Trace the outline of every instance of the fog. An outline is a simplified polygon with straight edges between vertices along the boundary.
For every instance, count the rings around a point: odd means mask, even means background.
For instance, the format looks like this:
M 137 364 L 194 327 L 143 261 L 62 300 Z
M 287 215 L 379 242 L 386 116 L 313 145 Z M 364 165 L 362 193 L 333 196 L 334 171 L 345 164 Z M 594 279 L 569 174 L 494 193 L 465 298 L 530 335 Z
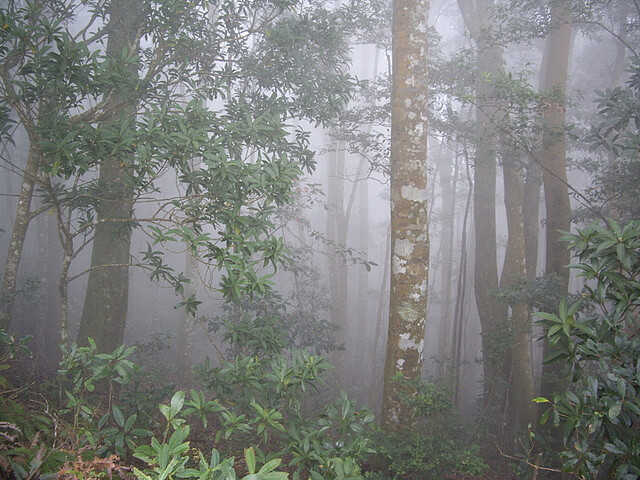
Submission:
M 187 390 L 199 384 L 193 368 L 206 363 L 217 367 L 234 355 L 223 324 L 269 319 L 287 330 L 286 345 L 326 356 L 334 368 L 325 375 L 326 385 L 306 401 L 310 410 L 343 391 L 379 416 L 382 412 L 391 281 L 390 168 L 391 154 L 391 6 L 386 2 L 305 2 L 283 9 L 270 2 L 243 5 L 235 18 L 226 2 L 194 5 L 194 17 L 177 19 L 194 39 L 171 53 L 171 41 L 179 46 L 181 28 L 162 16 L 137 38 L 139 53 L 117 68 L 123 86 L 112 87 L 99 67 L 86 75 L 103 83 L 93 91 L 88 85 L 58 93 L 75 79 L 77 65 L 51 80 L 50 98 L 16 100 L 12 95 L 28 95 L 26 83 L 43 81 L 26 72 L 30 53 L 2 58 L 2 118 L 0 248 L 5 289 L 24 177 L 36 182 L 15 285 L 3 295 L 11 304 L 5 324 L 14 336 L 31 335 L 32 358 L 23 369 L 54 374 L 61 358 L 60 342 L 87 342 L 81 330 L 90 274 L 106 277 L 116 270 L 128 281 L 124 303 L 109 311 L 106 291 L 94 292 L 107 303 L 92 308 L 118 318 L 125 331 L 117 343 L 139 346 L 134 361 L 159 374 L 166 384 Z M 534 392 L 543 389 L 543 330 L 532 314 L 555 301 L 548 298 L 564 288 L 551 279 L 549 231 L 551 182 L 544 176 L 546 147 L 562 137 L 572 232 L 608 216 L 622 223 L 636 218 L 637 191 L 616 190 L 616 173 L 630 186 L 637 182 L 637 152 L 606 147 L 617 141 L 595 138 L 603 118 L 602 92 L 627 85 L 638 50 L 639 9 L 634 2 L 616 1 L 566 7 L 572 19 L 569 45 L 552 44 L 554 10 L 544 2 L 497 2 L 496 9 L 465 19 L 458 4 L 474 4 L 478 10 L 494 2 L 435 1 L 430 4 L 427 90 L 429 94 L 426 203 L 429 237 L 427 308 L 421 376 L 446 390 L 465 425 L 475 425 L 486 412 L 487 375 L 483 349 L 482 293 L 503 306 L 505 314 L 492 334 L 517 344 L 516 306 L 526 304 L 527 360 Z M 72 129 L 65 120 L 119 98 L 116 108 L 139 124 L 130 128 L 136 138 L 128 144 L 131 208 L 130 218 L 105 212 L 99 191 L 106 157 L 122 163 L 120 147 L 92 149 L 90 137 L 102 142 L 101 126 L 115 118 L 106 113 L 89 122 L 94 133 L 50 135 L 46 129 Z M 131 232 L 127 264 L 97 265 L 91 259 L 98 224 L 115 225 L 115 217 Z M 110 27 L 104 16 L 91 20 L 97 9 L 62 1 L 76 9 L 73 15 L 53 7 L 41 15 L 58 15 L 77 42 Z M 483 199 L 478 169 L 482 147 L 490 150 L 495 169 L 493 207 Z M 514 272 L 508 260 L 515 250 L 512 210 L 520 212 L 526 278 Z M 491 33 L 485 48 L 500 56 L 492 70 L 475 66 L 483 54 L 473 29 Z M 495 211 L 495 239 L 478 239 L 479 208 Z M 494 242 L 496 281 L 478 272 L 486 255 L 477 250 Z M 198 31 L 204 18 L 212 23 L 214 52 L 196 52 L 193 60 L 183 57 L 210 40 Z M 2 1 L 7 33 L 17 25 L 21 2 Z M 36 176 L 29 173 L 28 158 L 37 137 L 42 144 Z M 566 78 L 562 73 L 548 49 L 567 48 Z M 521 204 L 512 203 L 508 173 L 515 169 Z M 567 294 L 580 294 L 584 280 L 571 270 Z M 107 52 L 107 34 L 86 47 L 97 54 Z M 19 40 L 3 37 L 2 56 L 20 48 Z M 566 81 L 566 88 L 544 85 L 556 69 Z M 619 155 L 630 162 L 629 170 L 611 170 Z M 548 112 L 563 112 L 559 125 L 548 127 Z M 150 91 L 137 105 L 129 100 L 137 89 Z M 60 111 L 57 124 L 44 113 L 50 104 Z M 51 42 L 49 52 L 64 54 L 64 43 Z M 490 95 L 481 93 L 483 78 L 495 88 Z M 172 139 L 153 140 L 155 126 Z M 166 45 L 158 32 L 164 27 L 172 38 Z M 123 43 L 135 37 L 124 23 Z M 126 141 L 124 123 L 118 123 L 119 141 Z M 507 380 L 519 375 L 509 360 Z M 134 87 L 126 69 L 137 79 L 150 78 Z M 313 168 L 306 168 L 307 151 L 313 154 Z M 148 119 L 149 111 L 158 115 L 154 128 Z M 99 198 L 96 204 L 83 200 L 83 195 Z M 32 91 L 47 93 L 44 83 Z M 623 129 L 613 118 L 611 129 Z

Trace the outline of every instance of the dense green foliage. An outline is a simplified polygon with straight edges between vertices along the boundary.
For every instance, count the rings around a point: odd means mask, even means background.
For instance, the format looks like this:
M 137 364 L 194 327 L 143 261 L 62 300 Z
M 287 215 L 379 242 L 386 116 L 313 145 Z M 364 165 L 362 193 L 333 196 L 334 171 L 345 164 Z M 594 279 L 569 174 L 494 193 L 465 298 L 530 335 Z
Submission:
M 242 325 L 230 329 L 224 336 L 233 355 L 218 367 L 202 366 L 198 370 L 207 390 L 176 391 L 168 403 L 159 405 L 160 418 L 154 413 L 155 405 L 143 392 L 137 409 L 132 407 L 138 384 L 132 381 L 139 372 L 129 358 L 135 348 L 122 346 L 109 354 L 98 353 L 95 343 L 90 342 L 89 346 L 64 348 L 57 386 L 62 392 L 61 405 L 39 420 L 37 414 L 26 420 L 32 426 L 28 429 L 21 421 L 24 398 L 5 388 L 0 399 L 3 411 L 11 422 L 3 423 L 3 447 L 0 453 L 18 478 L 27 478 L 29 474 L 53 474 L 62 471 L 88 474 L 100 458 L 117 463 L 131 461 L 134 457 L 146 462 L 134 471 L 139 479 L 192 478 L 234 478 L 234 468 L 267 480 L 283 479 L 288 474 L 273 472 L 279 465 L 297 478 L 359 478 L 359 465 L 371 450 L 367 433 L 374 416 L 365 409 L 356 409 L 355 403 L 344 395 L 320 408 L 319 415 L 308 404 L 308 394 L 318 392 L 322 386 L 321 374 L 330 367 L 325 359 L 302 350 L 286 350 L 281 329 L 265 324 L 246 329 Z M 24 345 L 7 336 L 3 337 L 8 359 Z M 190 448 L 190 432 L 196 432 L 197 445 L 212 453 L 194 453 Z M 240 468 L 233 458 L 241 452 L 246 464 Z
M 594 203 L 602 208 L 605 214 L 623 223 L 640 218 L 640 199 L 637 188 L 640 176 L 640 59 L 634 58 L 629 71 L 630 75 L 625 88 L 617 87 L 598 92 L 597 104 L 599 117 L 586 140 L 594 155 L 600 153 L 601 155 L 587 160 L 581 167 L 593 177 L 593 182 L 587 193 Z
M 610 219 L 608 227 L 592 226 L 565 237 L 580 261 L 572 266 L 586 282 L 581 300 L 571 304 L 561 303 L 558 314 L 536 313 L 547 330 L 549 339 L 555 350 L 544 361 L 560 361 L 564 363 L 573 382 L 566 392 L 556 395 L 543 417 L 543 421 L 551 421 L 562 429 L 566 447 L 562 455 L 565 470 L 578 473 L 583 478 L 594 478 L 599 470 L 606 470 L 611 479 L 636 479 L 640 474 L 640 341 L 639 333 L 640 283 L 640 222 L 634 221 L 622 227 Z M 539 402 L 549 401 L 540 397 Z
M 8 421 L 0 424 L 0 458 L 16 478 L 69 476 L 103 478 L 108 470 L 125 478 L 130 464 L 139 480 L 163 480 L 171 478 L 281 480 L 285 478 L 361 480 L 361 464 L 367 468 L 366 478 L 440 478 L 447 473 L 480 474 L 488 468 L 476 454 L 476 447 L 463 441 L 447 392 L 434 384 L 403 381 L 404 400 L 415 410 L 418 426 L 389 436 L 372 429 L 373 415 L 365 408 L 360 408 L 344 394 L 332 402 L 324 389 L 322 374 L 332 367 L 324 359 L 305 350 L 287 349 L 283 330 L 273 323 L 244 321 L 237 325 L 228 322 L 224 335 L 229 359 L 214 367 L 207 362 L 196 370 L 205 389 L 151 394 L 141 386 L 140 378 L 153 376 L 153 372 L 143 371 L 130 360 L 135 348 L 122 346 L 111 353 L 99 353 L 93 341 L 88 346 L 64 348 L 57 380 L 22 392 L 9 388 L 6 378 L 0 396 L 0 408 Z M 24 348 L 24 342 L 3 335 L 4 367 Z M 37 390 L 49 404 L 32 403 L 27 399 Z
M 458 474 L 467 475 L 481 475 L 487 471 L 488 467 L 478 454 L 479 447 L 466 436 L 463 428 L 459 425 L 455 410 L 450 399 L 450 393 L 441 385 L 429 382 L 411 381 L 399 377 L 394 380 L 399 383 L 403 391 L 402 399 L 413 411 L 416 424 L 397 432 L 378 432 L 374 439 L 379 463 L 374 463 L 373 470 L 367 473 L 367 478 L 376 479 L 396 478 L 410 480 L 437 480 Z
M 296 180 L 315 167 L 307 133 L 290 122 L 303 119 L 326 124 L 347 103 L 354 80 L 340 68 L 346 63 L 348 25 L 343 22 L 346 9 L 331 11 L 320 4 L 299 2 L 206 1 L 138 2 L 127 6 L 104 0 L 84 2 L 50 0 L 26 3 L 12 1 L 0 7 L 0 132 L 3 142 L 15 142 L 26 131 L 32 156 L 39 159 L 37 187 L 45 207 L 33 213 L 49 210 L 57 218 L 65 256 L 62 284 L 70 282 L 69 265 L 92 241 L 103 204 L 130 197 L 135 207 L 127 218 L 102 218 L 126 229 L 142 228 L 148 239 L 146 251 L 132 253 L 131 265 L 143 267 L 152 279 L 170 283 L 181 296 L 188 279 L 163 259 L 170 245 L 180 243 L 207 268 L 222 270 L 216 287 L 225 298 L 238 301 L 245 295 L 261 295 L 271 287 L 271 273 L 285 257 L 282 240 L 276 237 L 271 219 L 277 207 L 291 201 Z M 110 15 L 131 16 L 140 38 L 140 50 L 126 50 L 115 56 L 108 49 Z M 126 195 L 96 177 L 107 158 L 126 175 Z M 200 301 L 183 297 L 181 305 L 193 313 Z M 2 161 L 13 166 L 14 160 L 3 154 Z

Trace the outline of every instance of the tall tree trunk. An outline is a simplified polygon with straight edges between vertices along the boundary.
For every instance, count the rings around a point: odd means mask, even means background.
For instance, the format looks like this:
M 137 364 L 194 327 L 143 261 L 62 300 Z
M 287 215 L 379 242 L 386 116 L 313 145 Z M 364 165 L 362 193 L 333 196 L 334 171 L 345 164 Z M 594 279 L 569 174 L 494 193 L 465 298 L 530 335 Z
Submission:
M 476 108 L 476 149 L 474 165 L 474 205 L 475 253 L 474 283 L 476 302 L 481 324 L 484 377 L 484 404 L 485 408 L 498 404 L 497 400 L 504 394 L 506 362 L 502 337 L 500 330 L 507 316 L 507 305 L 499 300 L 495 294 L 498 290 L 499 284 L 497 257 L 496 224 L 496 154 L 497 131 L 495 124 L 501 113 L 495 102 L 493 81 L 502 74 L 504 61 L 502 48 L 491 39 L 491 10 L 494 5 L 493 0 L 478 0 L 474 3 L 470 0 L 458 0 L 465 23 L 475 41 L 477 49 L 476 92 L 479 101 L 488 100 L 486 104 Z
M 327 212 L 327 234 L 330 241 L 334 242 L 335 246 L 328 245 L 328 270 L 329 288 L 332 310 L 332 322 L 341 328 L 336 334 L 337 344 L 343 348 L 336 350 L 332 356 L 332 362 L 335 368 L 334 378 L 339 381 L 343 379 L 345 358 L 347 354 L 346 350 L 347 334 L 347 326 L 348 272 L 338 247 L 346 245 L 348 229 L 348 218 L 345 218 L 344 208 L 345 186 L 345 147 L 343 142 L 335 142 L 330 153 L 328 177 L 328 198 L 329 204 Z
M 91 265 L 78 339 L 78 343 L 86 343 L 89 336 L 95 340 L 100 351 L 111 351 L 122 343 L 127 314 L 128 300 L 131 227 L 128 223 L 115 221 L 130 218 L 134 201 L 134 193 L 131 187 L 129 171 L 120 158 L 106 157 L 101 164 L 98 183 L 101 197 L 97 209 L 97 223 L 92 248 Z M 110 6 L 110 27 L 107 45 L 107 55 L 117 62 L 123 51 L 136 52 L 139 46 L 139 39 L 137 33 L 137 23 L 143 11 L 139 0 L 113 0 Z M 125 104 L 126 99 L 135 96 L 125 88 L 120 87 L 112 96 L 114 102 Z M 116 114 L 125 117 L 135 115 L 136 105 L 129 101 L 129 107 L 120 108 Z M 132 73 L 137 74 L 137 65 L 131 65 Z
M 571 20 L 568 2 L 559 2 L 552 6 L 552 30 L 547 38 L 546 47 L 547 66 L 542 90 L 548 94 L 553 93 L 557 100 L 546 108 L 543 114 L 543 148 L 542 153 L 543 179 L 546 215 L 546 273 L 554 275 L 558 283 L 558 291 L 567 293 L 569 280 L 569 271 L 566 267 L 570 260 L 570 254 L 565 244 L 560 241 L 561 231 L 570 231 L 570 206 L 567 179 L 565 132 L 565 109 L 566 81 L 571 44 Z M 542 388 L 543 395 L 551 395 L 558 386 L 556 365 L 543 365 Z M 545 355 L 549 352 L 549 343 L 545 341 L 543 347 Z
M 524 299 L 510 302 L 511 310 L 511 332 L 512 342 L 510 348 L 511 367 L 510 384 L 511 397 L 513 398 L 513 412 L 518 426 L 523 429 L 534 422 L 533 395 L 533 380 L 530 351 L 531 343 L 531 333 L 528 306 Z M 508 231 L 508 245 L 501 280 L 501 290 L 519 289 L 520 284 L 526 281 L 527 276 L 526 263 L 525 233 L 522 207 L 523 195 L 523 183 L 517 168 L 512 161 L 505 159 L 503 163 L 504 197 L 507 217 Z
M 460 405 L 460 386 L 462 374 L 461 369 L 462 362 L 464 358 L 463 345 L 463 335 L 465 319 L 464 312 L 464 307 L 466 299 L 467 275 L 467 257 L 468 253 L 467 246 L 467 230 L 468 220 L 474 188 L 469 166 L 469 160 L 465 154 L 466 174 L 468 186 L 468 191 L 462 224 L 459 268 L 456 291 L 456 299 L 453 322 L 452 345 L 452 362 L 453 396 L 456 405 Z
M 527 277 L 527 281 L 531 286 L 537 277 L 538 249 L 540 226 L 539 210 L 542 181 L 542 174 L 540 166 L 537 162 L 530 162 L 527 166 L 522 204 L 524 227 Z
M 552 9 L 552 24 L 554 28 L 547 38 L 547 54 L 548 60 L 543 88 L 544 92 L 556 96 L 558 101 L 548 106 L 543 113 L 543 149 L 542 153 L 543 177 L 546 211 L 546 272 L 555 274 L 563 291 L 568 288 L 569 271 L 565 267 L 569 262 L 570 256 L 565 244 L 560 242 L 561 230 L 568 231 L 570 227 L 570 206 L 567 181 L 566 148 L 565 139 L 565 109 L 566 81 L 571 40 L 571 31 L 570 14 L 566 2 L 555 4 Z
M 32 218 L 31 207 L 34 189 L 41 160 L 41 156 L 35 135 L 29 135 L 30 146 L 26 165 L 23 172 L 17 207 L 5 264 L 0 302 L 0 328 L 7 329 L 10 325 L 13 308 L 15 301 L 18 274 L 22 252 L 26 236 L 27 229 Z
M 387 337 L 383 334 L 388 328 L 388 311 L 389 303 L 387 299 L 389 284 L 389 279 L 391 267 L 390 262 L 391 253 L 390 242 L 390 236 L 391 226 L 389 223 L 385 235 L 385 257 L 382 265 L 383 271 L 379 295 L 372 352 L 372 377 L 375 382 L 372 393 L 377 397 L 372 397 L 369 402 L 371 406 L 375 405 L 379 408 L 380 393 L 384 383 L 384 375 L 382 375 L 381 360 L 379 353 L 380 345 Z
M 365 352 L 358 348 L 357 363 L 353 364 L 349 373 L 352 384 L 357 385 L 360 391 L 365 392 L 372 386 L 371 377 L 361 373 L 372 367 L 372 363 L 366 357 L 366 352 L 373 336 L 376 324 L 372 317 L 369 299 L 369 284 L 370 272 L 359 265 L 357 271 L 358 277 L 358 289 L 352 309 L 354 320 L 351 324 L 350 338 L 355 340 L 359 338 L 367 347 Z M 369 213 L 369 187 L 366 175 L 368 166 L 366 160 L 362 159 L 357 176 L 359 186 L 358 201 L 359 205 L 358 222 L 359 250 L 365 254 L 368 260 L 370 230 Z
M 442 201 L 441 253 L 440 260 L 442 267 L 440 279 L 441 304 L 440 315 L 440 334 L 438 342 L 438 358 L 440 362 L 440 377 L 447 371 L 446 364 L 451 361 L 450 352 L 452 327 L 451 314 L 453 262 L 453 243 L 455 219 L 455 207 L 456 199 L 455 192 L 458 158 L 454 159 L 449 148 L 440 148 L 440 154 L 438 158 Z M 452 178 L 452 159 L 455 174 Z
M 427 38 L 429 5 L 427 0 L 393 0 L 392 87 L 391 180 L 391 281 L 389 322 L 384 379 L 382 425 L 385 430 L 395 430 L 412 422 L 412 410 L 400 401 L 401 386 L 394 379 L 398 375 L 408 379 L 420 378 L 422 366 L 426 317 L 429 251 L 427 216 L 427 122 Z
M 179 377 L 179 386 L 184 387 L 191 385 L 192 377 L 192 366 L 191 357 L 192 343 L 193 315 L 185 308 L 181 315 L 180 319 L 177 326 L 176 339 L 176 371 Z M 194 264 L 195 260 L 192 255 L 190 250 L 185 251 L 185 266 L 184 275 L 190 281 L 185 284 L 183 296 L 186 300 L 196 294 L 195 282 L 197 277 Z

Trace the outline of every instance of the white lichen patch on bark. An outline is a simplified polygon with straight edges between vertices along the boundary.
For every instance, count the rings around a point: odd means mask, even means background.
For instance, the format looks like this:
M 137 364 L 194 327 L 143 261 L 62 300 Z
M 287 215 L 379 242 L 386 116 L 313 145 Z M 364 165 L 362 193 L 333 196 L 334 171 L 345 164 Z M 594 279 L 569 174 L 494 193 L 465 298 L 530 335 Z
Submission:
M 420 340 L 416 342 L 411 338 L 409 333 L 404 333 L 399 336 L 398 343 L 398 348 L 402 351 L 406 352 L 410 350 L 417 351 L 421 358 L 424 347 L 424 339 L 420 339 Z
M 406 269 L 407 261 L 404 259 L 396 255 L 393 256 L 392 269 L 392 273 L 395 274 L 406 274 L 407 270 Z
M 406 360 L 401 358 L 397 360 L 396 365 L 397 369 L 401 371 L 402 370 Z
M 397 311 L 399 315 L 404 322 L 414 323 L 420 320 L 424 315 L 420 310 L 416 309 L 415 303 L 409 302 L 404 302 Z
M 426 201 L 427 197 L 427 188 L 420 188 L 408 185 L 401 186 L 401 196 L 406 200 L 411 201 L 422 202 Z
M 413 251 L 414 244 L 411 240 L 405 239 L 397 239 L 394 244 L 394 254 L 399 256 L 404 257 L 410 256 Z

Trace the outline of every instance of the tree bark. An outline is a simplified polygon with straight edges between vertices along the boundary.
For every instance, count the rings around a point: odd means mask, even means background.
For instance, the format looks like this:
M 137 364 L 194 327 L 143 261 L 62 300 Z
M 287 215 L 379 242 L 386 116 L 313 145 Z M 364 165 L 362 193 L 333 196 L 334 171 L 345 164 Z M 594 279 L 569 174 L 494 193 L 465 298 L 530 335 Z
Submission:
M 537 268 L 539 252 L 539 248 L 540 218 L 539 213 L 541 188 L 542 184 L 542 174 L 540 166 L 537 162 L 530 162 L 527 167 L 522 204 L 525 235 L 526 265 L 527 271 L 527 282 L 532 286 L 537 276 Z
M 460 405 L 460 387 L 462 376 L 461 368 L 464 357 L 463 338 L 466 317 L 463 312 L 466 300 L 467 276 L 467 257 L 468 253 L 467 246 L 467 227 L 469 214 L 474 187 L 470 172 L 469 164 L 469 160 L 465 154 L 466 174 L 468 190 L 462 223 L 460 255 L 453 322 L 452 343 L 452 363 L 451 368 L 453 383 L 453 397 L 455 405 Z
M 484 377 L 484 407 L 498 404 L 495 400 L 503 395 L 505 382 L 506 360 L 503 355 L 504 347 L 500 329 L 507 316 L 507 305 L 497 298 L 499 282 L 497 258 L 496 223 L 496 168 L 497 130 L 495 123 L 502 114 L 493 97 L 493 80 L 503 72 L 503 49 L 491 39 L 491 10 L 494 5 L 493 0 L 478 0 L 475 4 L 470 0 L 458 0 L 465 23 L 476 44 L 477 52 L 476 83 L 476 93 L 479 101 L 490 100 L 476 108 L 476 150 L 474 166 L 474 198 L 475 255 L 474 284 L 476 303 L 481 322 Z
M 348 271 L 338 248 L 346 246 L 349 220 L 344 211 L 345 183 L 345 146 L 343 142 L 334 142 L 329 160 L 328 185 L 327 235 L 329 240 L 335 243 L 335 246 L 328 245 L 328 274 L 332 311 L 331 309 L 332 322 L 341 328 L 336 335 L 337 345 L 344 347 L 333 351 L 332 362 L 335 368 L 334 378 L 339 381 L 343 378 L 345 358 L 347 354 L 346 350 L 348 325 L 347 326 L 348 277 Z
M 131 226 L 124 222 L 115 222 L 111 220 L 131 218 L 134 200 L 128 168 L 120 157 L 107 157 L 101 163 L 98 183 L 101 196 L 97 210 L 97 223 L 92 248 L 91 265 L 78 339 L 78 343 L 85 344 L 89 336 L 95 340 L 100 351 L 111 351 L 122 343 L 126 321 L 128 302 L 129 268 L 130 258 Z M 107 56 L 117 62 L 126 48 L 131 53 L 138 50 L 137 22 L 142 12 L 141 5 L 137 0 L 114 0 L 110 6 L 110 27 L 107 45 Z M 130 92 L 121 86 L 112 96 L 114 103 L 126 105 L 126 99 L 135 97 L 135 92 Z M 119 119 L 134 115 L 136 108 L 135 102 L 129 102 L 129 107 L 121 109 L 116 115 L 120 115 Z M 137 74 L 137 66 L 131 65 L 132 74 Z
M 193 335 L 192 335 L 194 316 L 185 308 L 181 315 L 177 328 L 176 337 L 176 372 L 179 377 L 178 385 L 183 388 L 191 386 L 192 380 L 192 349 Z M 187 299 L 196 294 L 195 282 L 197 278 L 195 264 L 195 260 L 192 255 L 190 250 L 185 251 L 185 266 L 184 275 L 190 282 L 185 284 L 183 297 Z
M 511 302 L 511 324 L 512 342 L 510 346 L 511 370 L 511 377 L 510 388 L 513 399 L 513 412 L 518 426 L 525 430 L 528 424 L 534 424 L 535 416 L 532 400 L 534 395 L 530 348 L 531 348 L 531 333 L 528 306 L 524 297 L 520 301 L 516 300 Z M 504 198 L 507 216 L 508 232 L 508 239 L 507 252 L 501 280 L 501 290 L 511 290 L 516 289 L 527 280 L 525 234 L 522 204 L 523 198 L 523 182 L 516 166 L 511 162 L 503 160 Z
M 569 271 L 566 267 L 570 261 L 570 254 L 565 244 L 560 241 L 561 231 L 570 231 L 570 205 L 567 180 L 565 132 L 565 109 L 566 81 L 571 44 L 571 28 L 569 7 L 567 2 L 559 2 L 552 7 L 552 30 L 547 38 L 546 47 L 547 66 L 542 90 L 548 94 L 552 93 L 560 101 L 548 104 L 543 114 L 543 147 L 542 152 L 543 180 L 546 215 L 546 273 L 554 275 L 558 283 L 558 292 L 568 292 Z M 555 365 L 544 365 L 542 379 L 542 395 L 550 395 L 559 387 Z M 549 352 L 550 347 L 546 340 L 543 345 L 544 356 Z
M 427 100 L 427 37 L 429 4 L 427 0 L 393 0 L 392 89 L 391 180 L 391 279 L 389 324 L 384 378 L 382 424 L 385 431 L 395 430 L 412 422 L 412 410 L 400 401 L 400 386 L 393 378 L 420 379 L 423 356 L 427 300 L 429 249 L 427 218 Z
M 456 192 L 455 191 L 458 159 L 453 157 L 448 149 L 441 144 L 438 160 L 438 169 L 440 178 L 442 205 L 441 250 L 440 261 L 442 268 L 440 279 L 440 299 L 441 303 L 440 314 L 440 334 L 438 342 L 438 359 L 441 363 L 439 367 L 440 377 L 444 376 L 447 369 L 446 364 L 451 361 L 451 352 L 449 348 L 451 344 L 452 326 L 451 316 L 453 261 L 453 244 L 455 217 Z M 452 159 L 453 163 L 455 176 L 452 178 Z
M 32 218 L 31 206 L 37 175 L 41 160 L 41 155 L 38 148 L 36 136 L 32 134 L 29 137 L 30 144 L 27 162 L 23 172 L 17 207 L 8 250 L 2 284 L 2 296 L 0 300 L 0 328 L 8 329 L 11 321 L 17 285 L 17 280 L 21 257 L 26 235 L 27 229 Z

